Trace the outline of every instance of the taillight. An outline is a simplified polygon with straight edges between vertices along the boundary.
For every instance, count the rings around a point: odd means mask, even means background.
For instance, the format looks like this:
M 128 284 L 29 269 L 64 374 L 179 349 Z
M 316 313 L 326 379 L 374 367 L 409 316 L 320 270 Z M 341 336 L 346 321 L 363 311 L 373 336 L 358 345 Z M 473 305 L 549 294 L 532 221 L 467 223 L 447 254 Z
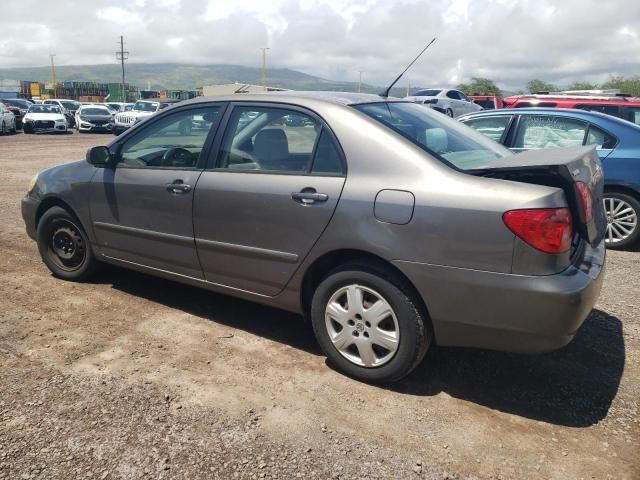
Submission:
M 572 234 L 572 220 L 570 210 L 566 208 L 559 208 L 555 209 L 529 209 L 508 211 L 503 214 L 503 220 L 507 227 L 518 237 L 533 247 L 546 253 L 559 254 L 567 251 L 571 248 Z
M 593 219 L 593 199 L 591 191 L 588 185 L 582 182 L 576 182 L 575 187 L 577 191 L 579 196 L 585 223 L 590 223 Z

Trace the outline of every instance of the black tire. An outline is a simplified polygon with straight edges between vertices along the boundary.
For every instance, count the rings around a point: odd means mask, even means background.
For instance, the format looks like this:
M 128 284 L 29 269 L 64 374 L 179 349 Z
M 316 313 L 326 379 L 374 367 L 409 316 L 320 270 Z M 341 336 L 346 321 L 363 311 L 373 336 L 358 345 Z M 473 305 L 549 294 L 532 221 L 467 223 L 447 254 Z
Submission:
M 33 132 L 33 127 L 28 124 L 23 124 L 23 133 L 26 134 L 32 134 Z
M 4 135 L 3 136 L 8 134 L 8 131 L 5 123 L 4 120 L 0 126 L 0 135 Z
M 37 242 L 39 251 L 44 263 L 56 277 L 71 281 L 84 281 L 94 274 L 99 264 L 94 255 L 88 238 L 79 220 L 64 208 L 54 206 L 45 212 L 38 223 L 37 232 Z M 61 257 L 57 252 L 69 245 L 69 241 L 73 245 L 65 255 L 71 255 L 66 259 Z M 62 241 L 63 247 L 60 246 Z
M 422 311 L 421 305 L 404 279 L 391 270 L 367 263 L 357 263 L 343 266 L 331 272 L 317 287 L 313 295 L 311 310 L 311 321 L 317 341 L 330 362 L 339 370 L 353 378 L 371 383 L 388 383 L 398 381 L 407 375 L 422 361 L 429 347 L 432 337 L 431 325 L 426 312 Z M 381 295 L 394 311 L 398 323 L 399 341 L 397 348 L 390 360 L 380 366 L 366 367 L 357 364 L 348 359 L 334 346 L 325 324 L 325 309 L 332 296 L 343 287 L 354 284 L 373 290 Z
M 453 110 L 451 108 L 447 108 L 449 109 L 446 109 L 446 113 L 449 117 L 453 118 L 454 114 L 453 115 Z
M 640 241 L 640 201 L 636 198 L 625 193 L 613 191 L 605 192 L 603 197 L 605 204 L 605 209 L 607 204 L 607 199 L 618 199 L 628 204 L 633 210 L 635 214 L 635 219 L 636 223 L 635 228 L 630 235 L 625 238 L 615 242 L 610 242 L 608 239 L 608 235 L 604 238 L 607 240 L 606 247 L 613 250 L 625 249 L 633 246 Z

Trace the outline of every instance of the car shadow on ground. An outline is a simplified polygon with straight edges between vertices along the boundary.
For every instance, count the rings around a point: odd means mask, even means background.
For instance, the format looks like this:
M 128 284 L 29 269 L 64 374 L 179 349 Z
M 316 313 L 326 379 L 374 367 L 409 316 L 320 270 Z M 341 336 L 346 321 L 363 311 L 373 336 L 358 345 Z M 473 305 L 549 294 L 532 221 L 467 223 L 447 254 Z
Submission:
M 485 350 L 454 348 L 431 348 L 424 361 L 405 380 L 384 388 L 403 394 L 415 396 L 430 396 L 444 392 L 454 397 L 504 412 L 554 424 L 573 427 L 587 427 L 605 418 L 618 389 L 625 363 L 625 350 L 621 320 L 598 310 L 594 310 L 571 343 L 559 351 L 538 355 L 519 355 Z M 148 299 L 208 320 L 288 345 L 314 355 L 322 355 L 310 328 L 299 315 L 139 273 L 108 266 L 95 280 L 126 293 Z
M 110 284 L 113 288 L 134 296 L 141 297 L 232 328 L 241 330 L 270 340 L 288 345 L 314 355 L 323 355 L 313 336 L 312 329 L 302 319 L 300 315 L 243 300 L 168 280 L 111 266 L 105 266 L 104 270 L 94 279 L 94 283 Z
M 572 427 L 587 427 L 604 419 L 618 390 L 625 364 L 625 349 L 621 320 L 596 309 L 589 316 L 572 342 L 559 351 L 537 355 L 522 355 L 474 349 L 450 348 L 439 348 L 431 350 L 422 364 L 404 380 L 391 388 L 396 391 L 412 395 L 433 395 L 441 392 L 497 410 L 545 422 Z

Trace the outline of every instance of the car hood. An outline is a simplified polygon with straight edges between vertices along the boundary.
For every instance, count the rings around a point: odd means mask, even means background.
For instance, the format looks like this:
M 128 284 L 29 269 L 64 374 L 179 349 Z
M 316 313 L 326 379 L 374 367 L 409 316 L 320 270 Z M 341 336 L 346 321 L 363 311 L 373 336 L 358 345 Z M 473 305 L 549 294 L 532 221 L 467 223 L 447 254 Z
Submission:
M 99 115 L 95 115 L 79 114 L 81 120 L 89 121 L 102 120 L 111 120 L 113 115 L 109 114 Z
M 52 113 L 27 113 L 24 118 L 27 120 L 54 120 L 52 121 L 59 120 L 65 120 L 64 114 Z
M 137 118 L 149 116 L 157 112 L 155 112 L 130 111 L 126 112 L 121 112 L 116 115 L 120 116 Z

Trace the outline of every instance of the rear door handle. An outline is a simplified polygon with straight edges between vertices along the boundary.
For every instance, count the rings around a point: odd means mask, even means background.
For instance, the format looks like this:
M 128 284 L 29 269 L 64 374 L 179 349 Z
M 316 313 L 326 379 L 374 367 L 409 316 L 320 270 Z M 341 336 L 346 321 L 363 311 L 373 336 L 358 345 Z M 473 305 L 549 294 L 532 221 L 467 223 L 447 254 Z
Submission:
M 291 198 L 300 203 L 305 205 L 309 205 L 313 204 L 317 202 L 324 202 L 328 200 L 329 196 L 323 193 L 318 193 L 314 191 L 304 191 L 299 192 L 291 192 Z
M 166 186 L 167 191 L 174 194 L 181 194 L 189 192 L 192 188 L 190 184 L 186 184 L 181 180 L 177 179 L 170 183 L 167 183 Z

